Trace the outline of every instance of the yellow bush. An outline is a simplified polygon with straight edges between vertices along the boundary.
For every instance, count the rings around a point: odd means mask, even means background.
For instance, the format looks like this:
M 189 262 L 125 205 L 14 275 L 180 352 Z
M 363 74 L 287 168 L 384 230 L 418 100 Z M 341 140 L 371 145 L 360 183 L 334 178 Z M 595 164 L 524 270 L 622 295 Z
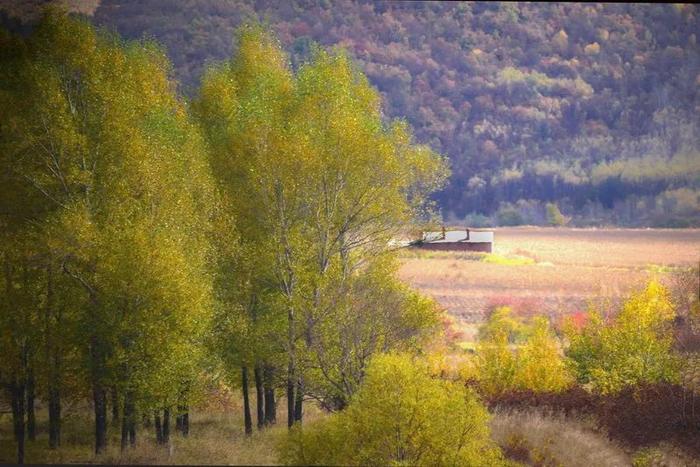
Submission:
M 488 321 L 480 330 L 480 341 L 477 347 L 477 373 L 481 389 L 487 393 L 492 394 L 514 389 L 528 389 L 536 391 L 557 391 L 565 389 L 574 381 L 561 353 L 559 345 L 549 326 L 547 319 L 543 317 L 538 318 L 530 325 L 526 325 L 511 317 L 509 308 L 503 307 L 496 310 Z M 520 345 L 512 345 L 519 340 L 523 340 Z
M 604 393 L 614 392 L 625 386 L 642 383 L 669 382 L 677 382 L 680 378 L 678 357 L 672 351 L 673 337 L 672 324 L 675 314 L 668 292 L 662 285 L 655 281 L 651 281 L 644 290 L 631 295 L 614 321 L 605 323 L 599 311 L 590 310 L 588 323 L 580 331 L 572 326 L 568 326 L 567 333 L 570 343 L 567 353 L 581 383 L 589 383 L 597 390 Z
M 280 458 L 288 464 L 317 465 L 474 465 L 485 466 L 502 464 L 503 460 L 499 450 L 490 438 L 488 426 L 489 414 L 472 391 L 460 383 L 431 377 L 428 363 L 402 354 L 388 354 L 375 358 L 368 368 L 365 380 L 347 408 L 309 426 L 292 430 L 279 446 Z

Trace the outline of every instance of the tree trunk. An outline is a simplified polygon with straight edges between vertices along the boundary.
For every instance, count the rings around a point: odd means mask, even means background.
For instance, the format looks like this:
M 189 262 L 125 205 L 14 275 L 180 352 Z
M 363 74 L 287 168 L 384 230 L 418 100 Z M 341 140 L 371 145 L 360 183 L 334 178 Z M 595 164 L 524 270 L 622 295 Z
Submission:
M 161 423 L 161 419 L 160 415 L 158 411 L 156 411 L 154 415 L 154 427 L 156 435 L 156 438 L 157 444 L 161 445 L 164 444 L 163 432 Z
M 107 395 L 106 390 L 101 379 L 103 376 L 105 364 L 103 349 L 102 349 L 97 334 L 92 334 L 90 341 L 90 372 L 95 420 L 95 454 L 101 454 L 107 446 Z M 94 307 L 98 306 L 96 299 L 91 297 Z
M 35 405 L 35 381 L 33 369 L 28 368 L 27 372 L 26 393 L 27 438 L 31 441 L 35 441 L 36 437 L 36 428 Z
M 60 390 L 57 382 L 52 379 L 49 383 L 48 397 L 49 411 L 49 445 L 50 449 L 55 449 L 60 445 L 61 417 L 61 407 Z
M 265 406 L 262 369 L 260 364 L 256 364 L 254 369 L 254 373 L 256 392 L 257 421 L 257 427 L 259 430 L 263 428 L 265 424 Z
M 60 395 L 61 373 L 61 358 L 59 345 L 56 341 L 56 335 L 61 332 L 62 324 L 62 312 L 60 306 L 58 307 L 54 304 L 53 275 L 53 263 L 49 255 L 46 271 L 47 285 L 45 324 L 46 348 L 46 359 L 49 370 L 47 383 L 48 395 L 49 435 L 49 449 L 57 449 L 60 444 L 61 418 L 61 400 Z M 52 324 L 52 314 L 56 318 Z
M 24 464 L 25 445 L 25 388 L 23 384 L 19 383 L 14 383 L 11 387 L 11 398 L 14 430 L 14 434 L 17 446 L 17 464 Z
M 189 411 L 188 406 L 184 406 L 185 411 L 182 415 L 182 436 L 187 437 L 189 433 Z
M 295 414 L 295 391 L 294 368 L 294 361 L 291 355 L 288 363 L 287 386 L 286 390 L 287 402 L 287 423 L 289 428 L 291 428 L 294 422 Z
M 295 399 L 294 420 L 295 424 L 297 422 L 301 423 L 303 414 L 303 393 L 304 395 L 303 386 L 303 382 L 302 378 L 299 378 L 297 385 L 296 395 Z
M 133 391 L 129 390 L 124 393 L 124 398 L 121 438 L 121 449 L 124 450 L 127 446 L 127 444 L 134 448 L 136 442 L 135 435 L 135 408 L 134 395 Z
M 245 365 L 242 368 L 242 388 L 244 404 L 244 423 L 246 436 L 252 434 L 252 421 L 251 417 L 249 397 L 248 378 L 248 369 Z
M 189 432 L 189 421 L 188 406 L 184 405 L 178 406 L 178 412 L 179 414 L 176 419 L 176 430 L 180 432 L 182 436 L 187 437 Z
M 93 381 L 93 399 L 95 419 L 95 453 L 99 454 L 103 452 L 107 445 L 107 402 L 106 391 L 98 381 Z
M 163 416 L 162 435 L 163 444 L 169 444 L 170 438 L 170 408 L 165 408 L 163 412 Z
M 119 395 L 116 386 L 112 386 L 110 392 L 111 399 L 112 419 L 112 424 L 114 427 L 118 427 L 120 422 L 119 403 Z
M 269 365 L 265 367 L 264 374 L 265 378 L 264 385 L 265 411 L 265 421 L 267 425 L 276 424 L 276 408 L 275 393 L 273 385 L 273 368 Z

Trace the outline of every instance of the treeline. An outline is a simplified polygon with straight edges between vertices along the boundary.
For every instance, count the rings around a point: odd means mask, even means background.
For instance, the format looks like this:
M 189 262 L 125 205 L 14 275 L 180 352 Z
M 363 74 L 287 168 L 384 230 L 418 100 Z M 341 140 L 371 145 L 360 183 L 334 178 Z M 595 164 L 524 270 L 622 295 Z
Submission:
M 168 444 L 172 425 L 187 436 L 189 409 L 212 379 L 223 374 L 229 384 L 243 388 L 246 433 L 253 432 L 250 388 L 254 386 L 258 429 L 276 422 L 278 400 L 285 394 L 288 425 L 302 422 L 304 402 L 312 398 L 331 411 L 344 408 L 360 384 L 368 361 L 377 353 L 417 348 L 442 325 L 437 306 L 398 282 L 388 240 L 430 213 L 429 193 L 440 187 L 448 174 L 444 160 L 427 147 L 415 145 L 407 124 L 382 120 L 380 96 L 344 52 L 317 49 L 294 71 L 280 45 L 263 27 L 243 25 L 236 35 L 236 55 L 209 68 L 192 102 L 184 102 L 170 77 L 171 66 L 162 49 L 150 41 L 129 42 L 51 9 L 27 38 L 0 32 L 0 255 L 2 259 L 2 286 L 0 290 L 0 385 L 11 402 L 18 463 L 24 460 L 24 441 L 37 435 L 35 408 L 38 399 L 48 402 L 50 448 L 61 445 L 63 409 L 68 401 L 90 400 L 94 413 L 95 453 L 104 452 L 112 425 L 121 432 L 121 449 L 135 445 L 140 427 L 154 427 L 159 443 Z
M 295 67 L 310 55 L 314 43 L 344 46 L 382 94 L 387 117 L 405 116 L 416 132 L 417 139 L 449 157 L 454 172 L 449 184 L 436 197 L 445 217 L 453 221 L 485 217 L 492 223 L 500 221 L 497 212 L 522 202 L 541 207 L 547 202 L 556 202 L 573 223 L 671 226 L 698 225 L 698 178 L 680 180 L 664 168 L 676 164 L 679 157 L 690 161 L 692 173 L 698 174 L 700 144 L 697 113 L 700 58 L 697 39 L 700 17 L 694 5 L 490 3 L 408 2 L 263 1 L 230 3 L 216 0 L 198 0 L 176 5 L 166 1 L 123 2 L 106 0 L 94 12 L 94 22 L 113 28 L 128 38 L 155 37 L 165 45 L 184 88 L 193 94 L 207 61 L 223 59 L 232 53 L 231 31 L 246 18 L 264 18 L 278 34 Z M 604 169 L 619 162 L 632 166 L 643 163 L 655 175 L 629 183 Z M 518 207 L 524 222 L 541 222 L 542 215 L 534 217 Z

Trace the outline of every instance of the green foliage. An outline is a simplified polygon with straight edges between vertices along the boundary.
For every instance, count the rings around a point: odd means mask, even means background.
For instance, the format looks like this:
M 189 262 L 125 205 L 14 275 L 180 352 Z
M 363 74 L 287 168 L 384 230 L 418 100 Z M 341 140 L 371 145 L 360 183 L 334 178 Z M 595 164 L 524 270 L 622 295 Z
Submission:
M 615 392 L 626 386 L 633 386 L 641 383 L 676 382 L 679 377 L 679 361 L 672 351 L 673 335 L 671 327 L 675 313 L 667 290 L 656 281 L 651 281 L 644 290 L 632 294 L 614 319 L 606 321 L 599 311 L 590 310 L 588 321 L 582 329 L 576 329 L 572 324 L 567 327 L 567 336 L 570 342 L 566 353 L 570 360 L 580 382 L 592 385 L 594 389 L 603 393 Z
M 82 359 L 79 373 L 84 385 L 98 390 L 111 386 L 134 393 L 143 408 L 175 405 L 183 385 L 197 379 L 196 371 L 201 362 L 201 340 L 208 327 L 212 301 L 209 239 L 217 202 L 205 156 L 203 140 L 189 118 L 168 77 L 170 69 L 163 52 L 151 43 L 123 43 L 58 10 L 49 10 L 28 40 L 15 39 L 19 52 L 8 52 L 3 46 L 3 60 L 11 61 L 13 73 L 1 75 L 3 117 L 1 166 L 3 174 L 27 205 L 5 206 L 18 200 L 2 198 L 3 224 L 3 234 L 13 230 L 23 242 L 36 241 L 32 267 L 54 278 L 41 277 L 33 288 L 40 299 L 38 315 L 47 315 L 71 341 L 58 341 L 44 328 L 50 359 L 77 353 Z M 15 245 L 10 253 L 17 254 L 23 250 Z M 53 368 L 63 374 L 69 367 Z
M 460 383 L 437 379 L 431 375 L 425 362 L 403 354 L 389 354 L 375 357 L 368 368 L 364 382 L 346 409 L 303 429 L 294 429 L 281 444 L 279 452 L 286 464 L 331 465 L 499 465 L 503 463 L 499 450 L 489 438 L 488 413 L 472 391 Z
M 495 215 L 496 217 L 496 221 L 499 226 L 516 226 L 524 224 L 525 222 L 522 216 L 518 210 L 514 206 L 509 203 L 506 203 L 499 208 Z
M 430 214 L 429 193 L 440 187 L 448 173 L 443 159 L 426 147 L 414 144 L 407 124 L 400 122 L 383 123 L 379 95 L 345 52 L 313 48 L 295 73 L 289 68 L 287 58 L 273 36 L 259 25 L 246 25 L 237 32 L 238 51 L 231 60 L 210 69 L 204 79 L 201 92 L 193 107 L 210 144 L 210 162 L 224 197 L 223 209 L 237 223 L 236 256 L 222 262 L 217 274 L 218 316 L 214 348 L 221 351 L 229 369 L 237 374 L 238 367 L 268 360 L 287 361 L 287 377 L 291 382 L 303 377 L 305 390 L 330 408 L 343 407 L 361 380 L 367 360 L 376 352 L 411 345 L 436 327 L 436 307 L 397 284 L 394 264 L 387 256 L 389 240 L 411 223 Z M 230 240 L 220 243 L 225 251 Z
M 552 226 L 562 226 L 567 223 L 567 219 L 563 216 L 556 203 L 547 203 L 546 208 L 547 222 Z
M 512 317 L 509 307 L 501 307 L 496 309 L 485 324 L 480 328 L 477 349 L 476 376 L 483 391 L 490 395 L 514 389 L 527 389 L 535 391 L 562 391 L 571 385 L 572 379 L 561 351 L 559 343 L 551 330 L 548 320 L 542 316 L 527 324 Z

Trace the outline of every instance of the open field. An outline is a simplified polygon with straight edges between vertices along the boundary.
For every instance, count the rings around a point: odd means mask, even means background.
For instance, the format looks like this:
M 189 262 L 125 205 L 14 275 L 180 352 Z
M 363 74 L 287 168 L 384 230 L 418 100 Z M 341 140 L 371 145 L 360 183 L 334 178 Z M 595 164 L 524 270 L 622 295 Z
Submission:
M 520 228 L 496 228 L 493 255 L 405 250 L 400 275 L 409 284 L 432 296 L 455 317 L 466 341 L 470 340 L 486 309 L 493 304 L 511 304 L 533 313 L 559 314 L 586 309 L 590 300 L 607 300 L 614 301 L 653 276 L 665 281 L 669 272 L 696 264 L 700 259 L 700 230 L 634 229 L 580 229 L 524 227 Z

